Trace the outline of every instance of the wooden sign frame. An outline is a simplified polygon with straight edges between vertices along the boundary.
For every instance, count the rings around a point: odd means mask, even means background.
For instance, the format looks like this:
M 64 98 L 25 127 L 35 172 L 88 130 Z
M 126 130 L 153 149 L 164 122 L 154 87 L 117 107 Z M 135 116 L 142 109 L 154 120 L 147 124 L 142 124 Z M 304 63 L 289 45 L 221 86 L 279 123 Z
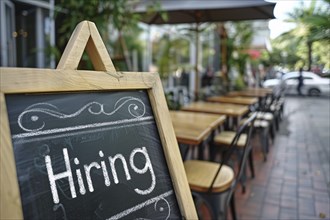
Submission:
M 75 92 L 129 90 L 142 89 L 147 91 L 160 137 L 166 161 L 172 181 L 175 193 L 182 216 L 187 219 L 198 219 L 187 180 L 174 131 L 165 98 L 161 82 L 158 74 L 146 72 L 116 72 L 112 62 L 105 46 L 94 23 L 88 21 L 84 21 L 78 24 L 69 41 L 56 70 L 48 69 L 16 68 L 0 68 L 0 105 L 1 109 L 0 116 L 1 121 L 0 152 L 0 219 L 22 219 L 23 215 L 15 161 L 5 99 L 5 94 L 48 93 Z M 85 49 L 86 49 L 96 71 L 77 70 L 78 65 Z

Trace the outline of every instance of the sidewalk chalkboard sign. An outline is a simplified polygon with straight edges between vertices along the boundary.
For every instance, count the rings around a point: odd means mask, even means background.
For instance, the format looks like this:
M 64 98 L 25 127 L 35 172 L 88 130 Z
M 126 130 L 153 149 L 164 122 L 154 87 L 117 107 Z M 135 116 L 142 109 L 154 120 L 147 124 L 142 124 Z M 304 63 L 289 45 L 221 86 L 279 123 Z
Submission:
M 1 91 L 0 95 L 1 113 L 1 145 L 0 150 L 1 200 L 0 219 L 11 218 L 38 219 L 187 219 L 197 218 L 166 103 L 158 75 L 151 73 L 120 73 L 116 72 L 93 23 L 85 21 L 77 26 L 56 70 L 36 69 L 1 68 Z M 75 70 L 85 46 L 96 71 Z

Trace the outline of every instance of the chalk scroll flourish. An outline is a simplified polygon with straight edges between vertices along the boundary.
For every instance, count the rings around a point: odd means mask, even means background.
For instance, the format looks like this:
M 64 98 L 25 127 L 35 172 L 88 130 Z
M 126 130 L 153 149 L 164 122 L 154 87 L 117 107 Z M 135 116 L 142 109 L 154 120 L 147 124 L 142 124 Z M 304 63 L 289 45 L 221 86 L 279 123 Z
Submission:
M 60 119 L 64 119 L 73 118 L 79 116 L 82 112 L 87 111 L 93 115 L 99 115 L 103 114 L 108 116 L 112 116 L 116 113 L 126 105 L 128 105 L 127 108 L 129 114 L 134 118 L 139 118 L 143 117 L 146 111 L 145 105 L 141 99 L 130 96 L 126 96 L 119 99 L 115 104 L 112 110 L 107 110 L 106 108 L 107 106 L 98 102 L 91 102 L 85 105 L 77 111 L 71 114 L 65 114 L 61 112 L 55 105 L 48 103 L 37 103 L 30 106 L 23 111 L 18 117 L 18 124 L 20 128 L 27 132 L 36 132 L 41 130 L 45 127 L 45 123 L 39 116 L 39 114 L 45 114 Z M 34 126 L 33 128 L 30 126 Z
M 106 219 L 109 220 L 114 220 L 123 218 L 132 213 L 149 205 L 154 204 L 154 210 L 157 212 L 162 212 L 166 214 L 167 214 L 164 220 L 168 220 L 171 214 L 171 208 L 169 202 L 164 198 L 172 194 L 173 194 L 173 190 L 170 190 L 170 191 L 163 193 L 163 194 L 150 199 L 131 208 L 124 211 L 113 216 L 109 218 Z M 149 220 L 151 219 L 145 218 L 135 218 L 135 220 Z M 159 203 L 157 203 L 161 201 L 163 204 Z

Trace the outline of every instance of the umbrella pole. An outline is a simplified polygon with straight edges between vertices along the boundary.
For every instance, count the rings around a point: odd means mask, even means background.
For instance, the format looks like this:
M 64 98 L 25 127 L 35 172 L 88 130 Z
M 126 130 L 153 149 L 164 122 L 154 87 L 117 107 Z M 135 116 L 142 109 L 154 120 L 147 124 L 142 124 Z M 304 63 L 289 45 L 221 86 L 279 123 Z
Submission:
M 196 48 L 195 53 L 196 51 L 195 57 L 196 61 L 195 59 L 195 101 L 198 101 L 199 97 L 199 73 L 198 69 L 199 55 L 199 23 L 196 23 L 196 30 L 195 28 L 196 35 L 196 39 L 195 44 L 196 42 Z

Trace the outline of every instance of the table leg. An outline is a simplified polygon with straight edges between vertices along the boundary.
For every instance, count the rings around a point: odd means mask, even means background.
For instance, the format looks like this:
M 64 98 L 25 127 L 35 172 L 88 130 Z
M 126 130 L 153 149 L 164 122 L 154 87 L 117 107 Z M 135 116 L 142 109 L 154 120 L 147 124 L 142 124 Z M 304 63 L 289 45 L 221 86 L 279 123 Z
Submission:
M 226 129 L 231 130 L 233 127 L 233 118 L 229 116 L 227 120 Z
M 241 116 L 238 116 L 236 119 L 236 128 L 237 130 L 240 126 Z
M 203 160 L 204 158 L 204 151 L 205 147 L 203 146 L 205 146 L 205 142 L 203 140 L 198 146 L 198 158 L 199 160 Z

